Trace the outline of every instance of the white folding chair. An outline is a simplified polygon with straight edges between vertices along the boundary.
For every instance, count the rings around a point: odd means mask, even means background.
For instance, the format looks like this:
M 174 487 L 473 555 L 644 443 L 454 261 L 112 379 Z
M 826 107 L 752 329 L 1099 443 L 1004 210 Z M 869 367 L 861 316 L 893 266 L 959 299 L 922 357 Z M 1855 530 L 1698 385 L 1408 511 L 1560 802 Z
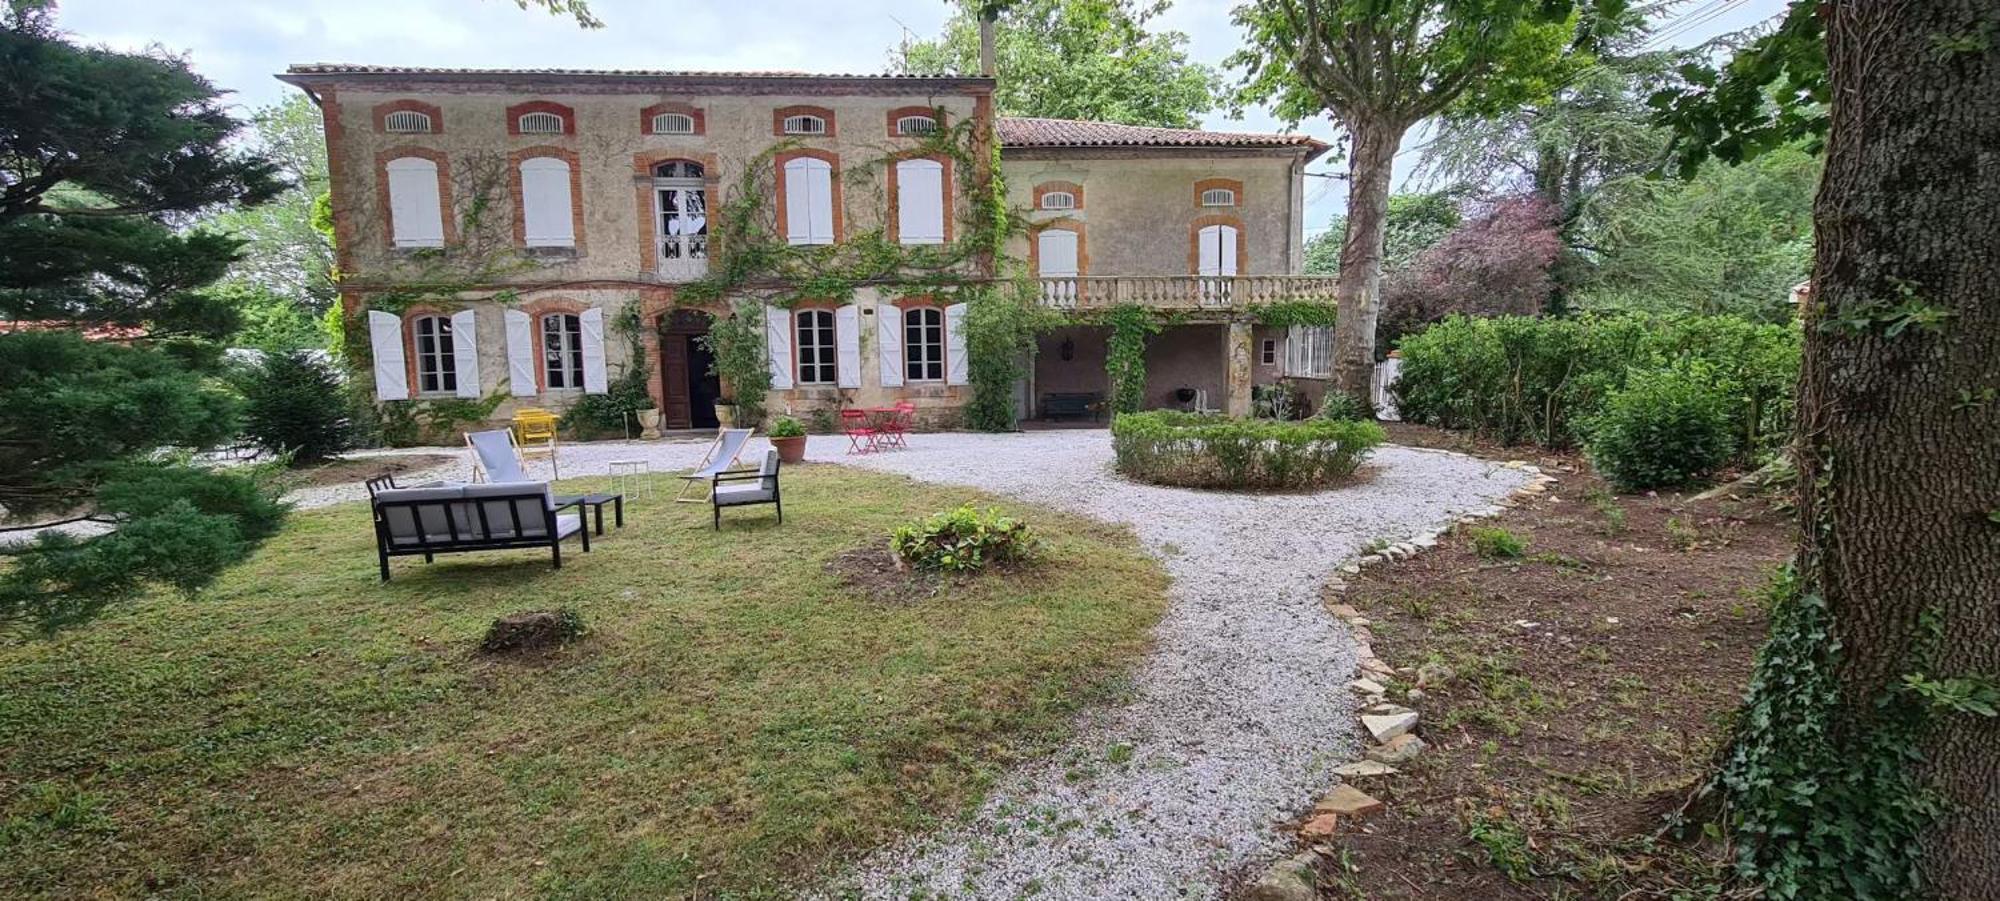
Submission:
M 676 502 L 705 502 L 709 499 L 706 492 L 696 496 L 689 493 L 697 486 L 709 486 L 714 475 L 739 467 L 738 460 L 754 429 L 722 429 L 695 470 L 683 476 L 684 482 Z

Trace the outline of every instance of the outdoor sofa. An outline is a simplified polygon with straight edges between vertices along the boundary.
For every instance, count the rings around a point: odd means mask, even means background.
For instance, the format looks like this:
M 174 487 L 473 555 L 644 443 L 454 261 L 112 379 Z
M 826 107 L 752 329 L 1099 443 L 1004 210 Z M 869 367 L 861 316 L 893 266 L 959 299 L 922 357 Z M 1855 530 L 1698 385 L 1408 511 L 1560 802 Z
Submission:
M 381 580 L 390 580 L 390 557 L 422 555 L 428 564 L 436 555 L 494 550 L 549 548 L 555 569 L 562 567 L 561 541 L 575 535 L 585 553 L 591 548 L 579 500 L 558 505 L 548 482 L 499 482 L 482 484 L 387 488 L 371 492 Z

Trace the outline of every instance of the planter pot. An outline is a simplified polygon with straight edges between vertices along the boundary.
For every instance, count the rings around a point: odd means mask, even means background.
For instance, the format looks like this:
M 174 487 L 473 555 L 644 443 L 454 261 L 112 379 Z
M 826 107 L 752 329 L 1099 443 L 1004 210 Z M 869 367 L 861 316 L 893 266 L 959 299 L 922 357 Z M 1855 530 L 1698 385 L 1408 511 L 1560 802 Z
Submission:
M 640 438 L 649 440 L 661 438 L 660 425 L 662 417 L 661 411 L 656 408 L 637 411 L 638 419 L 642 427 Z
M 715 408 L 716 415 L 720 428 L 731 428 L 735 425 L 736 404 L 716 403 Z
M 768 439 L 773 447 L 778 451 L 780 462 L 788 464 L 795 464 L 803 461 L 805 454 L 807 438 L 803 435 L 794 437 L 774 437 Z

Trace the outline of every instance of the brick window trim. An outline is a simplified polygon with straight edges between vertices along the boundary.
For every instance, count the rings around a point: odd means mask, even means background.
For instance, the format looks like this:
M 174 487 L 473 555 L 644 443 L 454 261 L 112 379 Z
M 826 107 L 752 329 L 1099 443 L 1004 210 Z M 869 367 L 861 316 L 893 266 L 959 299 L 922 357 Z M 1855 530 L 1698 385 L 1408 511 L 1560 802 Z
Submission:
M 794 386 L 800 388 L 825 388 L 836 387 L 838 382 L 838 334 L 837 311 L 841 304 L 825 299 L 801 300 L 785 310 L 793 348 L 792 357 L 792 376 Z M 799 315 L 807 311 L 824 311 L 835 314 L 835 338 L 836 378 L 834 382 L 822 382 L 806 383 L 802 377 L 802 356 L 799 352 Z
M 914 105 L 900 107 L 889 110 L 886 115 L 886 133 L 888 137 L 904 137 L 921 139 L 922 136 L 898 134 L 897 126 L 900 119 L 911 117 L 921 117 L 931 119 L 937 123 L 937 127 L 941 130 L 947 125 L 939 107 Z
M 1247 232 L 1240 217 L 1227 214 L 1210 214 L 1197 217 L 1190 223 L 1189 232 L 1188 272 L 1192 275 L 1199 275 L 1200 233 L 1203 228 L 1218 225 L 1230 226 L 1236 229 L 1236 276 L 1248 275 Z
M 923 158 L 941 163 L 942 212 L 945 245 L 950 245 L 955 239 L 955 188 L 953 162 L 950 157 L 938 154 L 906 153 L 892 157 L 887 168 L 886 181 L 886 238 L 891 243 L 900 244 L 900 188 L 896 163 Z M 837 223 L 836 234 L 840 230 Z
M 543 330 L 543 317 L 551 314 L 580 315 L 591 307 L 587 303 L 571 298 L 563 297 L 547 297 L 524 304 L 517 309 L 531 317 L 531 346 L 534 362 L 537 394 L 546 394 L 549 390 L 547 383 L 545 341 Z M 567 388 L 562 391 L 581 391 L 581 385 L 576 388 Z
M 1245 202 L 1242 180 L 1223 178 L 1206 178 L 1195 181 L 1192 199 L 1193 205 L 1198 208 L 1218 209 L 1214 207 L 1202 207 L 1202 195 L 1207 191 L 1215 189 L 1227 189 L 1233 192 L 1236 207 L 1242 207 Z
M 1084 189 L 1082 185 L 1065 181 L 1053 180 L 1040 183 L 1033 188 L 1032 201 L 1032 209 L 1041 210 L 1043 197 L 1047 194 L 1053 192 L 1064 192 L 1072 194 L 1076 200 L 1074 209 L 1081 210 L 1084 206 Z
M 811 115 L 821 117 L 827 126 L 823 135 L 794 135 L 790 137 L 837 138 L 837 126 L 835 114 L 830 108 L 810 105 L 792 105 L 774 109 L 772 116 L 772 132 L 774 136 L 785 137 L 784 120 L 789 117 L 800 115 Z
M 705 112 L 703 108 L 686 103 L 676 102 L 660 102 L 644 108 L 640 112 L 640 132 L 645 135 L 662 134 L 654 131 L 653 122 L 658 115 L 669 113 L 680 113 L 689 116 L 693 121 L 693 131 L 691 135 L 673 134 L 665 135 L 673 137 L 705 136 Z
M 639 239 L 642 243 L 640 254 L 640 273 L 651 274 L 658 269 L 653 178 L 653 170 L 658 164 L 672 160 L 691 160 L 702 165 L 704 173 L 704 188 L 712 209 L 721 189 L 718 159 L 713 153 L 690 153 L 672 150 L 657 150 L 633 154 L 633 166 Z M 711 230 L 707 249 L 709 261 L 714 262 L 723 248 L 716 234 Z
M 453 396 L 455 392 L 422 392 L 420 387 L 419 359 L 417 345 L 416 323 L 418 319 L 428 317 L 449 319 L 455 310 L 432 304 L 416 304 L 402 311 L 402 332 L 406 363 L 406 380 L 411 398 Z
M 526 114 L 540 112 L 551 113 L 561 116 L 563 121 L 562 136 L 574 136 L 576 132 L 576 117 L 573 109 L 569 106 L 551 101 L 537 100 L 507 106 L 505 116 L 508 136 L 524 136 L 520 128 L 519 119 Z M 525 136 L 541 138 L 552 137 L 546 134 L 534 134 Z
M 786 164 L 794 159 L 809 158 L 823 160 L 831 165 L 830 174 L 833 234 L 833 241 L 837 244 L 844 240 L 844 201 L 841 166 L 838 155 L 829 151 L 802 148 L 781 152 L 774 157 L 775 177 L 775 220 L 777 228 L 788 240 L 788 212 L 787 205 Z
M 573 236 L 573 248 L 578 255 L 582 255 L 586 246 L 581 173 L 578 155 L 570 149 L 548 145 L 538 145 L 511 151 L 508 158 L 508 175 L 513 225 L 513 242 L 517 248 L 526 248 L 525 221 L 525 209 L 521 164 L 529 159 L 543 157 L 561 159 L 568 165 L 570 177 L 570 201 Z
M 436 164 L 443 242 L 447 245 L 455 244 L 457 239 L 454 204 L 451 189 L 449 156 L 441 150 L 405 145 L 377 151 L 376 159 L 377 198 L 383 230 L 382 242 L 391 252 L 396 251 L 387 165 L 394 160 L 404 158 L 423 158 Z
M 391 113 L 407 111 L 423 113 L 429 117 L 431 122 L 431 129 L 427 134 L 444 134 L 444 119 L 438 106 L 413 99 L 400 99 L 379 104 L 372 107 L 371 116 L 374 132 L 386 134 L 390 133 L 386 126 L 386 119 Z M 395 132 L 394 134 L 417 134 L 411 133 Z
M 1029 269 L 1036 277 L 1040 277 L 1039 260 L 1039 239 L 1042 232 L 1053 230 L 1074 232 L 1077 237 L 1078 278 L 1090 275 L 1090 268 L 1087 241 L 1087 231 L 1084 222 L 1071 219 L 1053 219 L 1030 227 L 1028 234 L 1029 240 Z
M 903 364 L 905 371 L 905 384 L 915 383 L 923 385 L 946 385 L 950 372 L 949 337 L 941 330 L 948 328 L 945 305 L 929 295 L 912 295 L 898 298 L 886 304 L 897 310 L 897 327 L 905 334 Z M 931 309 L 937 311 L 941 328 L 940 354 L 939 359 L 941 376 L 937 379 L 910 379 L 906 373 L 909 360 L 907 334 L 908 322 L 907 313 L 921 309 Z

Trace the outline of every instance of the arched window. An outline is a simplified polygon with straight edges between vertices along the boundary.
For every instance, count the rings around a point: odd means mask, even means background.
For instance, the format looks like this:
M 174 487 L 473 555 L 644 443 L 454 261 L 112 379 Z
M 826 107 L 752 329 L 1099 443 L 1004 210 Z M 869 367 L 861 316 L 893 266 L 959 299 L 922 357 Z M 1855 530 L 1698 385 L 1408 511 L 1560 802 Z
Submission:
M 1233 207 L 1237 203 L 1235 190 L 1227 188 L 1211 188 L 1203 191 L 1200 198 L 1202 207 Z
M 386 131 L 394 133 L 430 133 L 433 129 L 433 122 L 428 114 L 412 110 L 397 110 L 387 114 L 383 121 L 383 126 Z
M 706 243 L 708 228 L 706 216 L 705 173 L 701 164 L 683 159 L 658 163 L 653 167 L 655 202 L 656 247 L 659 275 L 679 279 L 696 278 L 706 273 Z
M 1049 191 L 1042 194 L 1040 209 L 1047 210 L 1073 210 L 1076 206 L 1076 198 L 1073 193 L 1066 191 Z
M 654 134 L 673 135 L 691 135 L 695 133 L 695 122 L 692 116 L 685 113 L 677 113 L 671 112 L 655 115 L 652 119 L 652 130 Z
M 942 381 L 944 377 L 944 313 L 936 307 L 915 307 L 904 312 L 905 339 L 904 344 L 906 381 Z
M 901 136 L 922 136 L 934 134 L 938 129 L 938 123 L 934 117 L 926 115 L 900 116 L 896 121 L 896 133 Z
M 794 115 L 786 117 L 783 121 L 783 133 L 790 135 L 822 135 L 827 133 L 827 123 L 825 119 L 816 115 Z
M 584 389 L 584 365 L 580 317 L 576 314 L 552 313 L 543 315 L 540 320 L 543 344 L 544 368 L 547 390 Z
M 457 380 L 451 319 L 441 315 L 422 315 L 412 320 L 418 391 L 423 394 L 456 393 Z
M 520 162 L 521 195 L 524 243 L 529 247 L 575 247 L 575 236 L 571 166 L 564 160 L 551 157 L 533 157 Z
M 519 134 L 563 134 L 565 130 L 564 118 L 560 114 L 544 111 L 524 113 L 518 118 L 517 125 Z
M 802 385 L 831 385 L 837 382 L 837 365 L 834 312 L 824 309 L 806 309 L 796 312 L 797 382 Z

